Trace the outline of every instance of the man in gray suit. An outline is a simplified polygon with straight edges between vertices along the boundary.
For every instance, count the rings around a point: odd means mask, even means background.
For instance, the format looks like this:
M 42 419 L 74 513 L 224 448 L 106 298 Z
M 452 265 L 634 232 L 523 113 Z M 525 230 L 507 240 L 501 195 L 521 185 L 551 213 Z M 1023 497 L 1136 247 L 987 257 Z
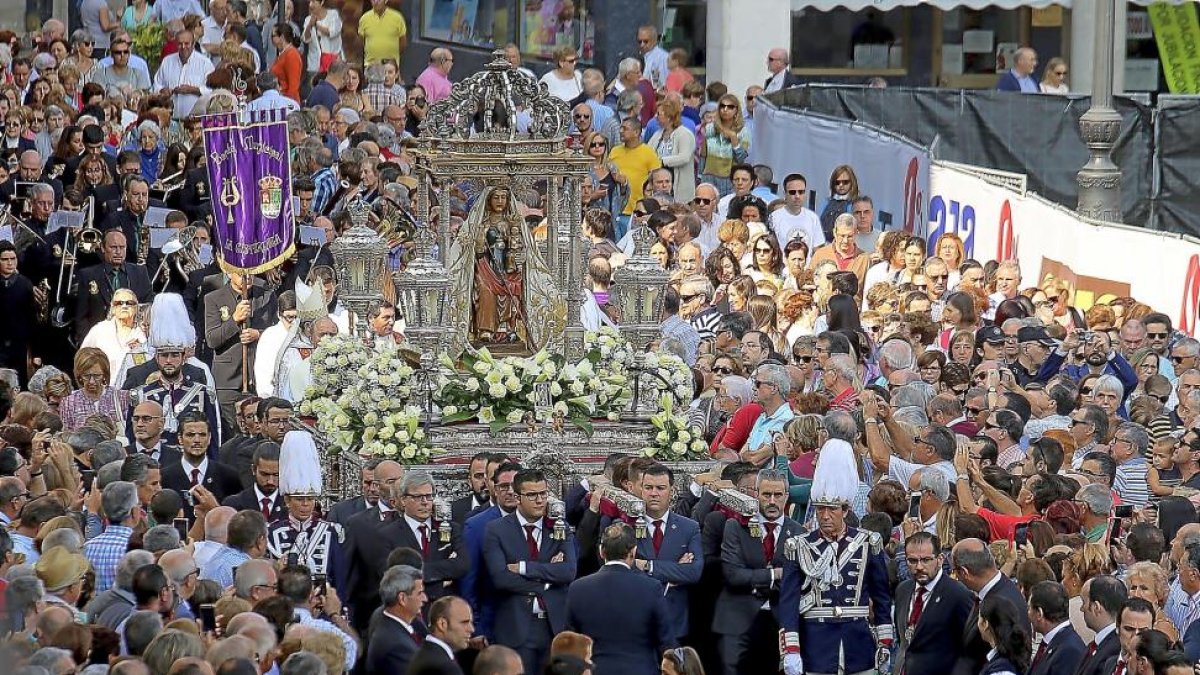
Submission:
M 205 342 L 214 353 L 212 368 L 225 436 L 230 438 L 234 432 L 234 404 L 241 395 L 243 366 L 249 379 L 253 371 L 255 348 L 262 331 L 271 325 L 275 312 L 273 299 L 263 283 L 246 275 L 234 273 L 229 275 L 229 284 L 204 296 L 204 312 Z M 246 345 L 248 353 L 245 365 L 242 360 L 242 345 Z M 253 391 L 253 382 L 248 379 L 247 386 Z

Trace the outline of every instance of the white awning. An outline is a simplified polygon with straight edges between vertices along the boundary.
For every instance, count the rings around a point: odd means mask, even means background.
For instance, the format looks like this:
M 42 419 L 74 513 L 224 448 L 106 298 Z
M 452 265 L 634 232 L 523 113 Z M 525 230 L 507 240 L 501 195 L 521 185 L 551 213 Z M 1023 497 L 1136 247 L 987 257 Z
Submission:
M 792 0 L 792 11 L 811 10 L 824 12 L 839 8 L 857 11 L 873 8 L 882 11 L 886 11 L 898 8 L 928 5 L 944 10 L 948 10 L 961 7 L 978 10 L 990 7 L 997 7 L 1003 9 L 1015 9 L 1021 7 L 1041 8 L 1056 5 L 1071 9 L 1074 0 Z M 1148 5 L 1154 2 L 1167 2 L 1171 4 L 1186 4 L 1197 0 L 1131 0 L 1138 5 Z

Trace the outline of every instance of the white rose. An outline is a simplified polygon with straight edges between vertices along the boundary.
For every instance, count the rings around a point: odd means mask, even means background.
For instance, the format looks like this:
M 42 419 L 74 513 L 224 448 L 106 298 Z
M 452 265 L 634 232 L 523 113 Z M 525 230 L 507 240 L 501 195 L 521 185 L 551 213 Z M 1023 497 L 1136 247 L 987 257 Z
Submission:
M 620 420 L 620 415 L 616 412 L 609 412 L 606 416 L 607 420 L 615 422 Z
M 568 408 L 565 402 L 559 401 L 554 404 L 553 408 L 555 413 L 559 414 L 564 416 L 568 414 Z
M 678 435 L 678 440 L 686 443 L 690 441 L 692 437 L 690 433 L 685 430 L 681 430 Z
M 521 383 L 519 379 L 515 377 L 509 377 L 504 381 L 504 386 L 511 392 L 515 393 L 519 391 L 522 387 Z
M 542 372 L 547 379 L 555 377 L 558 371 L 556 364 L 552 361 L 548 361 L 543 365 Z
M 413 439 L 419 441 L 424 440 L 426 436 L 425 431 L 419 428 L 412 435 Z
M 332 368 L 337 366 L 337 358 L 334 356 L 329 356 L 324 359 L 324 365 L 328 367 Z
M 334 419 L 334 423 L 337 427 L 342 428 L 346 428 L 350 426 L 350 421 L 348 417 L 344 414 L 337 414 Z
M 391 457 L 397 455 L 397 447 L 393 444 L 388 444 L 384 446 L 384 455 Z
M 668 435 L 666 431 L 659 431 L 656 435 L 655 440 L 660 443 L 665 443 L 668 439 Z
M 350 361 L 349 358 L 343 355 L 339 355 L 336 360 L 337 365 L 341 367 L 345 367 L 349 365 Z
M 458 407 L 453 405 L 449 405 L 444 407 L 442 411 L 444 415 L 451 416 L 457 414 L 459 411 Z
M 395 437 L 397 442 L 407 442 L 410 440 L 410 436 L 407 430 L 402 428 L 396 432 Z
M 364 443 L 372 441 L 375 437 L 377 433 L 375 427 L 367 427 L 363 432 L 363 436 L 362 436 Z
M 404 447 L 400 455 L 405 459 L 413 459 L 416 455 L 416 451 L 413 445 L 408 445 Z
M 380 429 L 378 433 L 380 439 L 385 440 L 391 439 L 394 435 L 395 431 L 391 426 L 385 426 Z
M 523 416 L 523 412 L 519 410 L 515 410 L 508 413 L 505 419 L 510 423 L 514 424 L 518 423 L 522 420 Z
M 569 390 L 576 396 L 583 395 L 585 389 L 585 385 L 580 381 L 577 380 L 572 382 L 569 386 Z
M 486 374 L 493 369 L 489 362 L 480 360 L 476 362 L 473 369 L 477 373 L 482 374 Z
M 686 453 L 687 448 L 685 444 L 681 442 L 677 441 L 671 444 L 671 451 L 677 455 L 682 455 Z
M 491 384 L 488 389 L 488 395 L 492 398 L 497 399 L 501 399 L 507 396 L 508 391 L 502 384 Z
M 562 395 L 563 391 L 562 386 L 558 382 L 554 382 L 550 384 L 550 394 L 555 397 Z
M 469 378 L 466 382 L 465 386 L 468 392 L 475 392 L 479 390 L 480 384 L 478 380 L 474 378 Z
M 695 452 L 702 452 L 706 449 L 706 445 L 702 439 L 695 439 L 692 443 L 692 450 Z

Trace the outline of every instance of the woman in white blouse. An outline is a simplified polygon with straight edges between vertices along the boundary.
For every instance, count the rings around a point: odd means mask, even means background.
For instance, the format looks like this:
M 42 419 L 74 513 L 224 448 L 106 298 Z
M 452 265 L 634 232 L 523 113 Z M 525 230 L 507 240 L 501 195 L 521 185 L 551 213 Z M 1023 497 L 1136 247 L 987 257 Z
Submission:
M 130 289 L 120 289 L 113 293 L 108 318 L 92 327 L 80 347 L 95 347 L 103 351 L 108 358 L 110 366 L 110 384 L 115 386 L 119 383 L 115 379 L 120 373 L 127 354 L 133 351 L 140 351 L 147 340 L 142 328 L 136 321 L 138 300 Z
M 321 71 L 321 57 L 322 53 L 331 53 L 340 59 L 344 58 L 341 33 L 343 24 L 338 11 L 327 5 L 327 0 L 309 0 L 309 15 L 306 19 L 302 33 L 302 41 L 308 45 L 305 68 L 308 75 Z
M 547 86 L 549 94 L 568 102 L 578 97 L 582 92 L 582 78 L 580 73 L 575 70 L 578 59 L 576 52 L 572 47 L 565 46 L 554 49 L 553 58 L 558 67 L 544 74 L 539 81 Z

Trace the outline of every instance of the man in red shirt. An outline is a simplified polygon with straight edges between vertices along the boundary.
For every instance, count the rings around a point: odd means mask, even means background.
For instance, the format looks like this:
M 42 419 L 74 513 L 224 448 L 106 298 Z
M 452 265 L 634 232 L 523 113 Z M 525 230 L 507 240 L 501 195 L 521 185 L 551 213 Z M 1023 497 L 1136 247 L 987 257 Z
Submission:
M 987 483 L 983 477 L 977 461 L 972 461 L 964 448 L 958 451 L 955 458 L 955 467 L 958 472 L 956 491 L 960 509 L 964 513 L 978 514 L 989 524 L 990 540 L 1013 540 L 1017 525 L 1039 519 L 1049 506 L 1060 499 L 1070 499 L 1072 495 L 1064 495 L 1057 481 L 1048 474 L 1037 474 L 1026 479 L 1015 501 L 1006 494 Z M 982 496 L 992 508 L 978 506 L 971 485 L 979 488 Z

